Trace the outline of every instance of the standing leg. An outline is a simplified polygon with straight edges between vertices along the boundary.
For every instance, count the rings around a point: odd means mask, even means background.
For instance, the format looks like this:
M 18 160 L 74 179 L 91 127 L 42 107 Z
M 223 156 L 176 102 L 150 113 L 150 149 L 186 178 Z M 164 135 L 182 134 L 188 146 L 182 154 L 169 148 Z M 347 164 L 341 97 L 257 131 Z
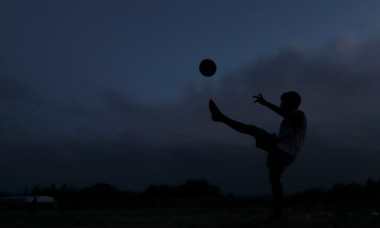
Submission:
M 272 189 L 272 193 L 274 206 L 274 210 L 272 215 L 271 217 L 275 219 L 277 218 L 281 218 L 282 216 L 283 198 L 283 189 L 281 181 L 281 177 L 285 170 L 287 166 L 293 162 L 292 158 L 286 154 L 280 151 L 272 150 L 273 151 L 268 151 L 268 161 L 267 166 L 269 170 L 269 176 Z
M 281 180 L 281 174 L 282 174 L 281 170 L 277 170 L 273 169 L 269 171 L 269 173 L 270 181 L 272 189 L 274 211 L 272 216 L 275 218 L 281 218 L 282 215 L 283 191 Z

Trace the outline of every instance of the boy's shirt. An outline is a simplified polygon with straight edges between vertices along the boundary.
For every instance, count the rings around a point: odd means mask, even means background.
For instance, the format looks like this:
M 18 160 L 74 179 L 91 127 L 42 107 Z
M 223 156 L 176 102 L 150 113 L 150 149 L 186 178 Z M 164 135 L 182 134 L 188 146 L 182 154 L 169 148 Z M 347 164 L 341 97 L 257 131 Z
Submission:
M 296 158 L 302 148 L 307 127 L 307 120 L 305 114 L 299 110 L 294 110 L 289 118 L 284 118 L 281 124 L 279 134 L 277 145 L 276 144 L 277 148 L 286 153 L 290 155 L 294 159 Z

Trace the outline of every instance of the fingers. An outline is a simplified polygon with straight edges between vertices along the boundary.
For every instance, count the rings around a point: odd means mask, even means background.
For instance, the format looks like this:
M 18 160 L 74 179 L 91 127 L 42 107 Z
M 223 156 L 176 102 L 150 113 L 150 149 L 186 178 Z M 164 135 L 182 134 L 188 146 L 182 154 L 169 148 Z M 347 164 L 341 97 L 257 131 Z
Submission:
M 258 102 L 259 103 L 263 101 L 264 99 L 262 94 L 260 92 L 259 94 L 255 96 L 251 96 L 256 99 L 255 102 L 256 104 Z
M 254 96 L 251 97 L 255 98 L 260 99 L 258 98 L 263 98 L 263 96 L 260 92 L 258 95 Z

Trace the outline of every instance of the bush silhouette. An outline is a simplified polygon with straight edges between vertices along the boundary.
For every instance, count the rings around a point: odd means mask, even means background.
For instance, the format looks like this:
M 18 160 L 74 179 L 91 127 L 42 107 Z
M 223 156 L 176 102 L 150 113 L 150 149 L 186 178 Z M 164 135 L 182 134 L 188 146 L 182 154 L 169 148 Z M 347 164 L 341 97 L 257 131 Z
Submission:
M 145 190 L 144 195 L 145 197 L 156 198 L 207 198 L 220 197 L 221 195 L 220 188 L 216 186 L 212 186 L 205 180 L 188 180 L 185 184 L 181 185 L 174 186 L 162 185 L 159 186 L 151 185 Z

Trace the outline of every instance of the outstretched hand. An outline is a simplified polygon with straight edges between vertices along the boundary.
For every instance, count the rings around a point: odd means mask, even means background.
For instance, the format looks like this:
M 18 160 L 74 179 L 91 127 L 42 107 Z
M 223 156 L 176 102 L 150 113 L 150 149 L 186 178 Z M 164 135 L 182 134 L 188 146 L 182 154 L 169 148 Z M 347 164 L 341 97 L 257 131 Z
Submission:
M 255 103 L 259 103 L 263 105 L 265 105 L 267 102 L 264 98 L 262 94 L 258 94 L 257 96 L 251 96 L 256 99 L 255 102 Z

